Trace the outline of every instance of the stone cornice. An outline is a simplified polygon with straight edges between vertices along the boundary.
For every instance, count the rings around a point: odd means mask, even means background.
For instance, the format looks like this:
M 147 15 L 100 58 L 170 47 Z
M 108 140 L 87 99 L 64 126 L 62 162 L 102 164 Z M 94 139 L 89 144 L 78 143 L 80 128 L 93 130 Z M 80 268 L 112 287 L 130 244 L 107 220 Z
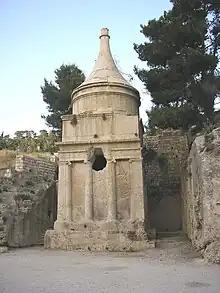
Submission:
M 110 144 L 119 143 L 136 142 L 140 142 L 140 139 L 138 138 L 130 138 L 126 139 L 104 139 L 98 140 L 76 141 L 72 141 L 60 142 L 56 143 L 57 146 L 74 145 L 89 145 L 104 144 L 108 143 Z

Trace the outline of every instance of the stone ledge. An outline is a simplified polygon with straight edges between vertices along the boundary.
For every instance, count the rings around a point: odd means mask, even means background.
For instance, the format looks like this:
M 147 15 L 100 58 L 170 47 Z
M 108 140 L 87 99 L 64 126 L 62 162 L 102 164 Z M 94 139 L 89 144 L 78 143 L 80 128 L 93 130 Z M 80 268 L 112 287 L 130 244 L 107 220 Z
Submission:
M 120 143 L 124 144 L 128 142 L 134 143 L 136 142 L 140 143 L 140 138 L 135 137 L 131 137 L 129 138 L 125 138 L 121 139 L 117 138 L 109 139 L 104 138 L 102 139 L 82 140 L 76 141 L 77 140 L 73 141 L 74 140 L 70 141 L 71 140 L 61 142 L 57 142 L 56 144 L 57 146 L 74 145 L 84 145 L 97 144 L 101 143 L 103 144 L 108 143 L 112 144 L 116 143 Z

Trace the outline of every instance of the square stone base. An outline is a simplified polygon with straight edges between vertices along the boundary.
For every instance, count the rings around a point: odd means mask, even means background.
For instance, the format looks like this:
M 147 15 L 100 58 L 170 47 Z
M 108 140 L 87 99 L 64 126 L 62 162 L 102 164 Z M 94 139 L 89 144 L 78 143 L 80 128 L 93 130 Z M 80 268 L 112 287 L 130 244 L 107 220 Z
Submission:
M 155 247 L 155 241 L 149 241 L 140 223 L 134 222 L 136 223 L 130 223 L 125 226 L 120 223 L 105 223 L 101 224 L 93 223 L 85 223 L 79 224 L 75 223 L 67 223 L 63 225 L 56 223 L 55 226 L 55 230 L 47 230 L 44 239 L 44 247 L 48 249 L 78 250 L 101 251 L 134 252 L 143 251 L 149 248 Z

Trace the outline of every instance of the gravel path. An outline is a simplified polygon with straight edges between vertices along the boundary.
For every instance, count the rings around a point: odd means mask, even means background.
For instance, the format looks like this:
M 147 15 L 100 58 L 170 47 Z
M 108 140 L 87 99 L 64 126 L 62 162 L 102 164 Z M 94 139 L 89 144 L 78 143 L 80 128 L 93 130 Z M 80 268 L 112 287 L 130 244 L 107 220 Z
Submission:
M 53 251 L 44 250 L 41 246 L 35 248 L 19 249 L 0 255 L 0 293 L 86 293 L 97 293 L 101 292 L 109 293 L 124 292 L 147 293 L 180 293 L 184 292 L 207 293 L 220 293 L 220 266 L 216 265 L 205 264 L 202 260 L 192 255 L 188 255 L 187 258 L 179 255 L 175 256 L 173 251 L 155 249 L 151 250 L 145 255 L 137 254 L 119 254 L 115 253 L 101 254 L 96 254 L 77 252 Z

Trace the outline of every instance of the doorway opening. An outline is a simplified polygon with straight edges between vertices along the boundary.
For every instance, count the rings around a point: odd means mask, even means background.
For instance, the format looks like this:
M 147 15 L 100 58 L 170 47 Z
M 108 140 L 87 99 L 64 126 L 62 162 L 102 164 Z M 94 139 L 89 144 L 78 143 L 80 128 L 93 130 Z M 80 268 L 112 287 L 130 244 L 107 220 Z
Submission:
M 96 171 L 100 171 L 104 169 L 106 166 L 107 165 L 107 161 L 101 148 L 97 148 L 93 150 L 95 151 L 94 152 L 90 160 L 92 164 L 92 169 Z

